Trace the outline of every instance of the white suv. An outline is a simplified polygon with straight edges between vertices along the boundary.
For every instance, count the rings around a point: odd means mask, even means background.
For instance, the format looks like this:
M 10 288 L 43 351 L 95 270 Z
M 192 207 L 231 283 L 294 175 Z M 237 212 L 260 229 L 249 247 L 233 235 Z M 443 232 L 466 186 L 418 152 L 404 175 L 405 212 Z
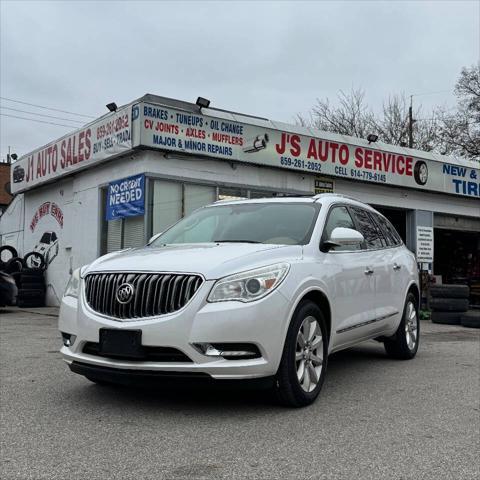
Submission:
M 199 209 L 150 241 L 146 247 L 109 254 L 74 272 L 62 300 L 59 323 L 64 343 L 61 353 L 72 370 L 97 383 L 138 383 L 160 377 L 204 377 L 210 379 L 263 379 L 275 390 L 283 403 L 292 406 L 304 406 L 314 401 L 322 387 L 330 354 L 369 339 L 383 341 L 388 355 L 402 359 L 414 358 L 419 340 L 418 304 L 419 287 L 416 261 L 388 220 L 369 206 L 341 195 L 323 194 L 310 198 L 292 197 L 221 202 Z

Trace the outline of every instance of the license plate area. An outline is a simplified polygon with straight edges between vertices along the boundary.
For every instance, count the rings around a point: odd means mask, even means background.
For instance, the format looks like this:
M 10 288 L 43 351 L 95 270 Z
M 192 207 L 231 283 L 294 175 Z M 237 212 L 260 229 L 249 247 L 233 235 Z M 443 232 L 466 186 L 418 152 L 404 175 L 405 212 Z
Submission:
M 140 359 L 145 357 L 145 352 L 142 343 L 142 330 L 133 330 L 113 329 L 101 328 L 99 332 L 99 353 L 103 356 L 125 358 L 131 358 Z

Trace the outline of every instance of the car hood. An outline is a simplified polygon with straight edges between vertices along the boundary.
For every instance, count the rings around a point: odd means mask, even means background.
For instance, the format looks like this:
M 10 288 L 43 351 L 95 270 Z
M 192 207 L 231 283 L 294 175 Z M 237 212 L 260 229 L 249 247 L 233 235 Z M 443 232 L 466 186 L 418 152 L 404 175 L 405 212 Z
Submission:
M 183 245 L 170 245 L 158 247 L 147 246 L 142 248 L 125 250 L 103 256 L 92 263 L 82 272 L 82 276 L 92 272 L 115 271 L 130 271 L 177 272 L 200 273 L 207 279 L 217 279 L 230 274 L 272 264 L 301 258 L 303 251 L 302 246 L 289 246 L 265 244 L 221 243 L 217 244 L 209 243 L 207 244 Z

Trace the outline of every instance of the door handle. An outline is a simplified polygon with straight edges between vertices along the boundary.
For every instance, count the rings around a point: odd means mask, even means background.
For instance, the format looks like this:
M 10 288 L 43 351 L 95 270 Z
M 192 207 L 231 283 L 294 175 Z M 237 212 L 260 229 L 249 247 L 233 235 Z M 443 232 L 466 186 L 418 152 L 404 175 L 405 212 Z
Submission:
M 401 265 L 399 265 L 396 263 L 394 263 L 393 268 L 394 271 L 397 271 L 401 269 Z
M 374 270 L 372 268 L 368 267 L 367 267 L 364 272 L 366 275 L 370 275 L 374 273 Z

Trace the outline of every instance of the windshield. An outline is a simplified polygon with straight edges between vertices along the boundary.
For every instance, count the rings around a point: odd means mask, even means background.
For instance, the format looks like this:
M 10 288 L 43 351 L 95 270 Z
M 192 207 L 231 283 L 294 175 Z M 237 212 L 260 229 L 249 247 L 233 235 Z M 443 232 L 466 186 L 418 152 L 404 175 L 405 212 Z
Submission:
M 234 242 L 300 245 L 308 243 L 313 229 L 320 205 L 312 203 L 246 203 L 215 206 L 202 208 L 181 220 L 155 240 L 151 245 L 158 246 L 165 244 L 200 243 L 211 242 Z

